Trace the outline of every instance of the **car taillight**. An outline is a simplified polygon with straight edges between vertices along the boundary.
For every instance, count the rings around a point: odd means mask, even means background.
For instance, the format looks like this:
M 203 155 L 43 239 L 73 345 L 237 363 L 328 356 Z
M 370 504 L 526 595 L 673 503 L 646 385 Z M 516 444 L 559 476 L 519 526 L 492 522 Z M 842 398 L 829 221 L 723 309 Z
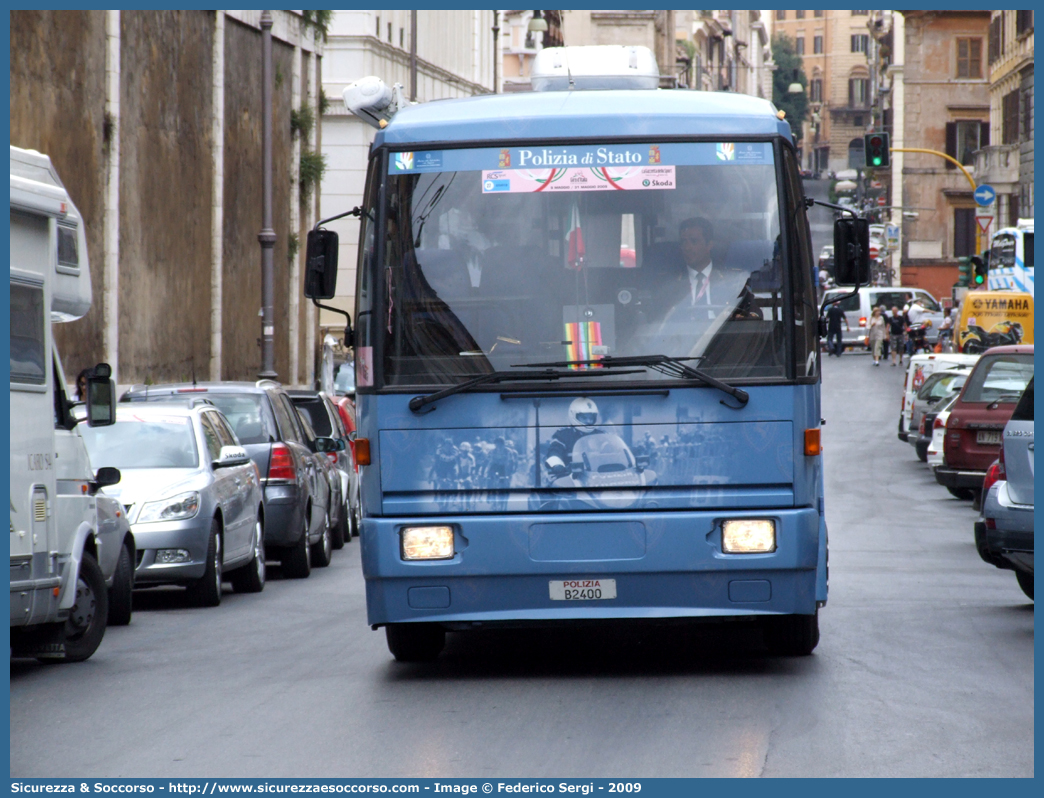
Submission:
M 944 429 L 946 425 L 941 417 L 936 417 L 933 424 L 933 431 L 937 429 Z
M 921 417 L 919 429 L 919 435 L 926 435 L 926 427 L 927 415 Z
M 998 481 L 1007 479 L 1003 459 L 1003 449 L 1002 449 L 1000 458 L 991 465 L 987 471 L 984 480 L 982 491 L 985 496 L 993 485 Z
M 296 481 L 296 469 L 292 455 L 288 447 L 285 444 L 277 443 L 272 446 L 270 463 L 268 473 L 268 480 L 283 480 Z
M 859 322 L 859 326 L 862 327 L 866 327 L 867 322 L 867 318 L 865 317 L 860 317 Z

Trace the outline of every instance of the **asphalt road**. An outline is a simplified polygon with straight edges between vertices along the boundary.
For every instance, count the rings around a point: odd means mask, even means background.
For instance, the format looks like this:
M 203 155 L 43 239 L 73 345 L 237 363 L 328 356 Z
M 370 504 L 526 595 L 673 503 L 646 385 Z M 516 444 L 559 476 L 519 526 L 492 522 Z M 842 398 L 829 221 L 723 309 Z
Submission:
M 219 609 L 189 609 L 175 590 L 139 593 L 132 625 L 108 630 L 100 650 L 86 664 L 63 666 L 11 663 L 11 773 L 16 776 L 429 776 L 540 775 L 569 776 L 1033 776 L 1033 604 L 1023 597 L 1012 574 L 982 563 L 972 545 L 973 510 L 944 491 L 895 434 L 901 369 L 871 366 L 868 356 L 850 354 L 824 361 L 824 433 L 830 542 L 830 602 L 821 613 L 822 640 L 813 657 L 781 660 L 765 655 L 755 632 L 724 626 L 695 630 L 632 628 L 576 633 L 507 632 L 452 635 L 440 662 L 429 667 L 393 663 L 381 633 L 367 629 L 357 541 L 304 582 L 273 578 L 261 595 L 227 595 Z
M 67 667 L 11 662 L 11 776 L 243 776 L 1033 776 L 1033 604 L 1020 592 L 1013 574 L 982 563 L 973 547 L 971 505 L 952 499 L 895 434 L 902 375 L 897 367 L 873 367 L 865 354 L 824 361 L 824 434 L 830 552 L 830 602 L 820 613 L 822 640 L 811 658 L 787 659 L 765 655 L 758 634 L 742 626 L 452 634 L 441 660 L 429 666 L 395 664 L 382 635 L 367 628 L 358 544 L 354 541 L 305 581 L 282 580 L 276 567 L 262 595 L 226 595 L 219 609 L 190 609 L 176 590 L 140 592 L 131 626 L 111 629 L 90 661 Z M 817 253 L 829 224 L 812 218 Z

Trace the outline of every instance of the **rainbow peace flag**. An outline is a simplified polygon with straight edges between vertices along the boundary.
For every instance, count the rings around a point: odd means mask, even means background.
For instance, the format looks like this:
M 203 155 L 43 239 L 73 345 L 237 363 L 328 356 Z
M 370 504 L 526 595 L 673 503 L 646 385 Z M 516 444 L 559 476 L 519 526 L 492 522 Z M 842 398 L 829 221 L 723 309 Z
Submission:
M 596 321 L 564 323 L 567 346 L 567 360 L 593 360 L 600 359 L 603 355 L 594 353 L 593 347 L 602 347 L 601 323 Z M 574 369 L 587 368 L 600 368 L 600 366 L 592 364 L 583 366 L 577 365 L 569 367 Z

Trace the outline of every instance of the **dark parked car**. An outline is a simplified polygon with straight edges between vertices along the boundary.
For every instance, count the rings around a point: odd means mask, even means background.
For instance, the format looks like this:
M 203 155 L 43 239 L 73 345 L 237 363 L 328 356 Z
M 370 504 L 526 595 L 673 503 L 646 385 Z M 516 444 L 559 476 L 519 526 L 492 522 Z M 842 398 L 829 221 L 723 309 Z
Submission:
M 172 396 L 198 395 L 205 397 L 220 409 L 228 420 L 240 442 L 256 465 L 263 485 L 264 537 L 267 556 L 281 561 L 284 575 L 293 578 L 307 578 L 313 566 L 328 566 L 332 549 L 331 512 L 336 520 L 336 508 L 331 508 L 332 497 L 327 478 L 311 447 L 334 448 L 336 443 L 327 437 L 309 443 L 298 414 L 282 386 L 270 379 L 256 382 L 213 382 L 193 384 L 136 385 L 121 397 L 121 403 L 168 399 Z
M 945 463 L 934 471 L 937 481 L 958 498 L 975 499 L 980 498 L 987 469 L 999 456 L 1004 428 L 1033 374 L 1033 345 L 993 347 L 983 354 L 968 377 L 960 394 L 952 407 L 947 422 L 944 446 Z
M 1032 378 L 1004 429 L 1000 458 L 989 469 L 983 485 L 983 502 L 982 515 L 974 526 L 976 547 L 983 560 L 999 568 L 1014 570 L 1019 586 L 1031 600 L 1034 596 L 1034 431 L 1033 382 Z
M 358 503 L 358 475 L 348 430 L 338 407 L 328 395 L 321 391 L 292 389 L 287 392 L 297 409 L 306 414 L 312 428 L 317 435 L 344 441 L 344 449 L 326 454 L 339 475 L 341 495 L 344 501 L 337 528 L 338 534 L 335 538 L 335 548 L 357 535 Z

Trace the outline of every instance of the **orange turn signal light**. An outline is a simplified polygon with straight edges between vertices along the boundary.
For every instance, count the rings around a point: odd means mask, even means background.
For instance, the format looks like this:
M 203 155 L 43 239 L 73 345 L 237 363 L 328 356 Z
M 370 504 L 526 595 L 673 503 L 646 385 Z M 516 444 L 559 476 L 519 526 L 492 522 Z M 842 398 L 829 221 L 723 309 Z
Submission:
M 804 454 L 807 456 L 815 456 L 822 454 L 822 449 L 819 428 L 813 428 L 804 430 Z
M 368 439 L 364 438 L 356 438 L 355 443 L 355 451 L 356 461 L 358 465 L 371 465 L 370 447 L 370 443 Z

